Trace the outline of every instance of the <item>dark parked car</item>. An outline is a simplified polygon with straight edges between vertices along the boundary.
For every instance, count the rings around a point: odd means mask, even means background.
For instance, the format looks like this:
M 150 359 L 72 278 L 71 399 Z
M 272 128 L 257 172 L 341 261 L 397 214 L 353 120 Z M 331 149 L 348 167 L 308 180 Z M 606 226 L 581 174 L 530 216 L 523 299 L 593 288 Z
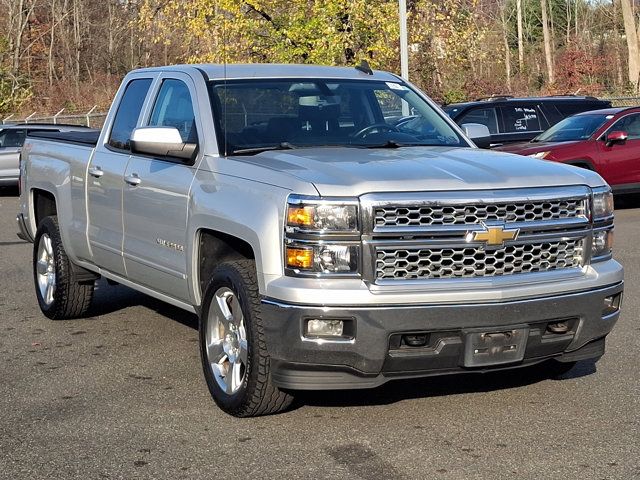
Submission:
M 451 104 L 443 107 L 446 113 L 459 125 L 468 124 L 481 124 L 487 126 L 491 135 L 489 143 L 493 146 L 516 142 L 529 141 L 541 133 L 565 118 L 581 112 L 612 107 L 611 102 L 587 96 L 566 96 L 544 97 L 516 98 L 505 96 L 498 96 L 471 102 Z
M 28 124 L 14 124 L 0 125 L 0 186 L 9 186 L 18 184 L 19 172 L 19 158 L 21 149 L 27 135 L 34 132 L 52 131 L 57 132 L 65 132 L 81 130 L 87 130 L 87 128 L 82 126 L 54 124 L 41 124 L 32 123 Z
M 506 145 L 497 150 L 580 166 L 597 172 L 609 183 L 615 193 L 627 193 L 640 191 L 640 106 L 629 108 L 613 108 L 581 113 L 563 120 L 530 142 Z

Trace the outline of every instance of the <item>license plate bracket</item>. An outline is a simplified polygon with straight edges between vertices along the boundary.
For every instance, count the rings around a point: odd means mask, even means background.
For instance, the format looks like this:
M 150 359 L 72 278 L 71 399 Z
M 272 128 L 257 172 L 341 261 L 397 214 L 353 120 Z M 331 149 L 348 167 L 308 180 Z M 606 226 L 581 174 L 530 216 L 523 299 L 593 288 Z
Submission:
M 464 342 L 465 346 L 464 357 L 464 367 L 477 367 L 497 365 L 519 362 L 523 360 L 527 341 L 529 334 L 529 326 L 518 326 L 516 327 L 501 328 L 492 330 L 468 330 L 464 332 Z

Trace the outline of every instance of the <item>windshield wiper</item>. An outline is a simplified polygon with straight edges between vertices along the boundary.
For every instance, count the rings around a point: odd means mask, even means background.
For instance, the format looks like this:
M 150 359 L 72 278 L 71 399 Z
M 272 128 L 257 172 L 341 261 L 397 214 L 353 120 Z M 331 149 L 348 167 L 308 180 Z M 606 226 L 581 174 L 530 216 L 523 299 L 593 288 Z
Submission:
M 393 140 L 388 140 L 385 143 L 381 144 L 362 145 L 366 148 L 376 149 L 377 148 L 394 148 L 415 147 L 438 146 L 447 146 L 439 144 L 417 143 L 399 143 Z
M 282 142 L 277 145 L 258 147 L 248 148 L 233 150 L 231 154 L 233 155 L 246 154 L 256 154 L 267 151 L 282 150 L 289 150 L 299 148 L 295 146 L 288 142 Z

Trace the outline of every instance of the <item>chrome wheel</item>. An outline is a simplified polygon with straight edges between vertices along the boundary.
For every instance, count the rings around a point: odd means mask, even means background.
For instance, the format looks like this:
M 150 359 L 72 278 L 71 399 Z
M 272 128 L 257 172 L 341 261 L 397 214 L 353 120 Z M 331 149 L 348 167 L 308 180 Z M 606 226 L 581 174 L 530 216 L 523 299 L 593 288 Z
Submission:
M 47 233 L 41 235 L 38 246 L 36 268 L 37 283 L 42 300 L 48 306 L 53 303 L 56 286 L 55 261 L 51 239 Z
M 214 377 L 219 387 L 229 395 L 236 393 L 244 382 L 247 370 L 248 356 L 248 344 L 243 312 L 237 297 L 233 291 L 225 286 L 216 291 L 211 302 L 207 320 L 206 333 L 206 351 L 207 359 Z

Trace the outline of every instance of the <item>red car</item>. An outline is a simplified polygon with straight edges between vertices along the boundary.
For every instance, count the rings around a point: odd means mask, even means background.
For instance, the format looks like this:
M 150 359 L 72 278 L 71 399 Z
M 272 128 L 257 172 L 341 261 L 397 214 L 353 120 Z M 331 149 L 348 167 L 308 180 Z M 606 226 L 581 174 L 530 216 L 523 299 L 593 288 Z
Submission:
M 597 172 L 610 184 L 615 193 L 627 193 L 640 191 L 640 106 L 630 108 L 611 108 L 580 113 L 563 120 L 529 142 L 506 145 L 495 149 L 497 150 L 580 166 Z

